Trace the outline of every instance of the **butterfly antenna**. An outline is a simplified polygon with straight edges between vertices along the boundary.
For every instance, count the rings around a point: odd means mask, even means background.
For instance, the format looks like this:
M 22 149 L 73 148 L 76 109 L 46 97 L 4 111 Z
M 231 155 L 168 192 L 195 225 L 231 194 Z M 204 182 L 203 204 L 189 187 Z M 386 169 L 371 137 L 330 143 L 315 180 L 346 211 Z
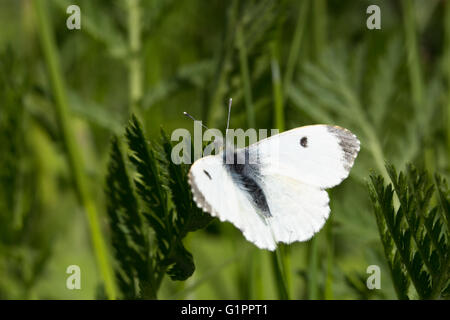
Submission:
M 183 112 L 183 114 L 189 118 L 194 121 L 197 121 L 195 118 L 186 112 Z M 207 126 L 203 125 L 203 123 L 200 124 L 206 129 L 209 129 Z
M 232 102 L 232 98 L 229 99 L 228 115 L 227 124 L 226 130 L 227 132 L 229 128 L 230 118 L 231 110 Z

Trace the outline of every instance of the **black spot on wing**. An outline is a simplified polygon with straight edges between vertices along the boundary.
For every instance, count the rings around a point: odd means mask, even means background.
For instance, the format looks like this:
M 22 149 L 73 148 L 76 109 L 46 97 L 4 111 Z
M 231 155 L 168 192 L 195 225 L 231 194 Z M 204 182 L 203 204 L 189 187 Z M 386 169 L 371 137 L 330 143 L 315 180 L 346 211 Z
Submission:
M 305 148 L 307 147 L 308 142 L 307 137 L 302 137 L 300 140 L 300 145 Z
M 360 149 L 360 143 L 356 136 L 346 129 L 338 127 L 332 126 L 327 126 L 328 131 L 335 135 L 339 142 L 340 147 L 341 147 L 343 152 L 343 156 L 344 168 L 349 171 L 353 165 L 355 159 Z
M 211 180 L 212 180 L 212 178 L 210 174 L 205 170 L 203 170 L 203 171 L 207 177 Z
M 260 210 L 265 217 L 271 217 L 270 209 L 269 208 L 266 197 L 262 189 L 258 183 L 258 178 L 260 175 L 260 165 L 256 163 L 250 163 L 248 149 L 240 150 L 233 153 L 233 161 L 227 161 L 233 163 L 227 163 L 225 153 L 224 154 L 224 165 L 230 174 L 233 181 L 245 192 L 246 192 L 255 207 Z

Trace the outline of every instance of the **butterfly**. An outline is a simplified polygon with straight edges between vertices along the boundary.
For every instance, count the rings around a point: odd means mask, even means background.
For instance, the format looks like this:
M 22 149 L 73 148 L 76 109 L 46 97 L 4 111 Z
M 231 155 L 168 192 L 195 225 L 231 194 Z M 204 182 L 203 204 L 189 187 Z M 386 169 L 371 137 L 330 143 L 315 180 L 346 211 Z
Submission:
M 229 152 L 225 149 L 215 155 L 206 156 L 194 162 L 188 173 L 188 180 L 192 189 L 193 198 L 198 207 L 223 221 L 228 221 L 241 230 L 246 239 L 262 249 L 275 250 L 279 241 L 288 244 L 295 242 L 308 240 L 322 228 L 330 214 L 329 197 L 326 190 L 339 184 L 348 176 L 360 149 L 360 143 L 356 136 L 347 129 L 336 126 L 319 124 L 300 127 L 263 139 L 245 148 L 237 149 Z

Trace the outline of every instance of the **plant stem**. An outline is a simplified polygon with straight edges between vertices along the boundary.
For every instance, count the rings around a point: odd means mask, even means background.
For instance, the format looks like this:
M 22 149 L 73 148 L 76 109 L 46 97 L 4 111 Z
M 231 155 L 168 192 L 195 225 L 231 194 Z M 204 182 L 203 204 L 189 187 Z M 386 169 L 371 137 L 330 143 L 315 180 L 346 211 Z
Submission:
M 447 126 L 446 124 L 447 130 L 447 151 L 450 159 L 450 1 L 445 1 L 445 13 L 444 18 L 445 22 L 445 47 L 444 60 L 445 58 L 444 65 L 446 66 L 447 80 L 448 89 L 447 92 Z
M 286 288 L 288 293 L 288 297 L 292 296 L 291 291 L 292 278 L 291 265 L 291 248 L 285 244 L 281 244 L 282 262 L 282 268 L 284 275 L 286 283 Z
M 312 9 L 313 17 L 314 43 L 314 49 L 315 57 L 318 59 L 323 50 L 325 46 L 326 40 L 326 0 L 312 0 L 313 6 L 313 11 Z
M 264 289 L 262 275 L 262 268 L 261 266 L 263 262 L 262 256 L 262 252 L 259 250 L 253 250 L 252 253 L 253 262 L 252 275 L 252 288 L 251 292 L 252 294 L 251 298 L 254 299 L 260 300 L 264 299 Z
M 366 137 L 367 143 L 369 149 L 372 154 L 375 164 L 382 175 L 386 180 L 386 181 L 390 181 L 390 177 L 386 170 L 384 160 L 384 153 L 382 147 L 381 142 L 378 137 L 376 130 L 373 124 L 369 119 L 367 115 L 361 105 L 360 101 L 353 91 L 349 89 L 346 85 L 338 84 L 340 93 L 342 91 L 342 97 L 346 100 L 353 115 L 357 122 L 361 123 L 361 129 Z
M 412 99 L 416 117 L 417 132 L 421 132 L 425 125 L 426 117 L 424 113 L 429 111 L 425 110 L 424 101 L 424 94 L 425 90 L 420 61 L 419 50 L 417 43 L 414 3 L 409 0 L 403 0 L 402 5 L 404 13 L 403 15 L 404 29 L 407 53 L 407 62 L 411 87 Z M 424 141 L 425 146 L 423 155 L 426 168 L 431 172 L 435 172 L 435 156 L 433 147 Z M 419 134 L 419 138 L 422 139 L 422 138 Z
M 415 20 L 414 17 L 414 9 L 412 1 L 408 0 L 402 0 L 402 5 L 404 13 L 403 17 L 407 54 L 407 62 L 411 87 L 411 92 L 414 106 L 417 114 L 420 115 L 423 99 L 423 95 L 424 89 L 421 70 L 420 67 L 419 52 L 417 44 Z
M 325 227 L 326 236 L 327 244 L 327 267 L 325 284 L 324 297 L 327 300 L 333 300 L 333 279 L 334 257 L 334 247 L 333 224 L 333 217 L 331 214 Z
M 239 50 L 239 56 L 241 75 L 242 80 L 244 89 L 244 94 L 247 113 L 247 124 L 249 128 L 255 128 L 255 120 L 254 109 L 252 100 L 251 83 L 250 79 L 245 40 L 242 23 L 239 23 L 236 32 L 236 36 L 237 46 Z
M 289 292 L 285 276 L 282 270 L 283 270 L 283 259 L 281 250 L 279 245 L 275 251 L 271 253 L 272 263 L 274 273 L 276 282 L 276 284 L 278 291 L 279 299 L 288 300 L 289 298 Z
M 284 109 L 283 94 L 281 81 L 280 70 L 278 59 L 277 48 L 276 42 L 271 43 L 271 63 L 272 81 L 274 98 L 275 118 L 275 127 L 281 131 L 285 131 Z
M 275 127 L 281 131 L 285 131 L 284 105 L 283 92 L 282 88 L 278 54 L 278 44 L 275 39 L 270 45 L 272 82 L 274 99 L 275 117 Z M 280 244 L 272 255 L 272 260 L 280 299 L 289 299 L 290 295 L 289 293 L 290 275 L 290 253 L 284 245 Z
M 318 281 L 317 277 L 318 271 L 318 239 L 317 235 L 313 238 L 312 238 L 309 244 L 309 250 L 308 254 L 309 258 L 308 273 L 308 300 L 316 300 L 319 298 L 318 289 Z
M 140 114 L 140 106 L 143 94 L 142 87 L 142 65 L 140 56 L 141 46 L 141 37 L 140 4 L 140 0 L 127 0 L 128 10 L 128 30 L 129 52 L 129 59 L 128 63 L 129 73 L 129 112 Z
M 306 23 L 306 19 L 310 0 L 303 0 L 300 5 L 299 8 L 297 23 L 288 58 L 287 62 L 286 71 L 283 79 L 284 87 L 284 95 L 286 95 L 286 92 L 290 85 L 294 75 L 295 69 L 298 63 L 298 59 L 300 52 L 301 44 L 303 36 Z
M 34 2 L 39 30 L 41 44 L 47 66 L 56 103 L 54 104 L 56 116 L 61 132 L 61 134 L 78 197 L 86 213 L 94 249 L 98 265 L 104 281 L 106 294 L 109 299 L 115 299 L 116 295 L 112 268 L 108 261 L 108 256 L 107 249 L 102 235 L 96 206 L 90 192 L 82 161 L 81 153 L 75 140 L 74 134 L 71 126 L 68 100 L 61 70 L 55 42 L 49 21 L 48 10 L 43 0 L 35 0 Z
M 222 108 L 224 101 L 223 97 L 227 89 L 226 80 L 230 69 L 230 63 L 232 56 L 233 46 L 235 39 L 238 11 L 238 0 L 233 0 L 228 9 L 227 20 L 227 24 L 222 48 L 221 48 L 217 63 L 215 75 L 211 92 L 211 97 L 208 102 L 208 106 L 204 110 L 203 116 L 210 127 L 217 127 L 218 120 L 222 119 L 224 112 L 224 108 Z
M 312 5 L 314 40 L 314 50 L 315 60 L 319 60 L 320 56 L 324 49 L 327 37 L 326 28 L 326 0 L 313 0 Z M 308 244 L 308 257 L 309 261 L 308 270 L 308 299 L 313 300 L 319 299 L 318 276 L 318 249 L 319 235 L 315 235 Z

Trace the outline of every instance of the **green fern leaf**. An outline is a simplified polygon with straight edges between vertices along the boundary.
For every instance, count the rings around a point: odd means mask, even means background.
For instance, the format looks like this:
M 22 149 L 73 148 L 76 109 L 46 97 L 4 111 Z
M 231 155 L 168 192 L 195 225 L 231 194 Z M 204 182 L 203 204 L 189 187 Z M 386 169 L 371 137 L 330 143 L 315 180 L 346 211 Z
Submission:
M 448 229 L 445 224 L 448 211 L 445 204 L 449 201 L 448 190 L 443 180 L 437 175 L 435 186 L 430 182 L 427 173 L 408 164 L 406 173 L 397 173 L 393 165 L 387 164 L 386 169 L 393 184 L 385 186 L 383 177 L 375 174 L 370 175 L 369 191 L 386 257 L 390 266 L 392 277 L 397 294 L 400 299 L 410 298 L 409 288 L 411 283 L 420 299 L 432 299 L 444 296 L 449 279 L 449 265 L 450 255 L 448 251 Z M 399 200 L 399 209 L 394 209 L 394 192 Z M 438 203 L 435 207 L 432 203 Z
M 162 145 L 165 151 L 167 168 L 169 175 L 169 185 L 172 192 L 172 198 L 177 211 L 176 223 L 181 237 L 183 237 L 189 232 L 204 228 L 212 221 L 213 217 L 199 209 L 192 200 L 192 195 L 190 186 L 187 180 L 188 167 L 185 164 L 177 165 L 170 160 L 172 145 L 164 131 L 162 129 L 161 133 L 162 141 Z
M 151 143 L 146 140 L 144 132 L 137 118 L 132 116 L 125 133 L 128 148 L 127 157 L 133 171 L 129 173 L 117 138 L 112 139 L 110 160 L 108 170 L 106 191 L 108 203 L 107 207 L 111 231 L 111 239 L 117 261 L 116 276 L 124 298 L 155 298 L 165 273 L 173 280 L 185 280 L 193 274 L 195 267 L 192 254 L 185 248 L 182 242 L 187 233 L 204 227 L 211 221 L 212 217 L 198 209 L 194 203 L 187 179 L 187 166 L 174 164 L 170 158 L 172 145 L 165 134 L 161 132 L 161 144 Z
M 128 175 L 122 153 L 120 149 L 118 139 L 114 137 L 111 144 L 111 150 L 106 181 L 106 194 L 108 198 L 107 210 L 111 229 L 111 240 L 119 266 L 116 270 L 116 275 L 119 286 L 125 298 L 133 298 L 139 295 L 138 288 L 136 287 L 135 277 L 142 279 L 148 279 L 149 277 L 147 266 L 148 263 L 147 258 L 148 245 L 144 231 L 142 222 L 138 207 L 138 203 Z

